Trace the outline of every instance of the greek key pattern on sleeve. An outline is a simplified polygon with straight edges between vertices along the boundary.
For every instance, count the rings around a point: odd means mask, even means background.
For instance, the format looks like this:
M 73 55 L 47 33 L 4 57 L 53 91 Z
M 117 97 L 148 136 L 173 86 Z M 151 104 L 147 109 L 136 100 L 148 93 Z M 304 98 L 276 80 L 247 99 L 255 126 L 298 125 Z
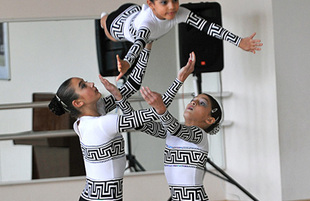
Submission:
M 107 143 L 104 144 L 99 146 L 85 146 L 85 145 L 81 143 L 81 148 L 84 159 L 89 162 L 94 163 L 99 163 L 118 158 L 123 157 L 125 154 L 124 145 L 124 141 L 122 137 L 118 137 L 114 139 L 113 139 Z
M 163 125 L 167 130 L 169 132 L 173 135 L 178 137 L 186 141 L 198 144 L 203 140 L 204 134 L 203 130 L 201 128 L 194 126 L 186 126 L 179 123 L 176 118 L 173 117 L 169 112 L 170 111 L 166 111 L 161 117 L 160 115 L 160 120 L 162 121 Z
M 199 169 L 204 170 L 205 167 L 207 162 L 208 157 L 208 152 L 196 149 L 177 148 L 173 148 L 167 145 L 166 145 L 164 153 L 164 162 L 165 166 L 179 166 L 195 168 Z
M 172 197 L 172 201 L 194 201 L 192 200 L 199 201 L 207 201 L 209 200 L 207 195 L 203 187 L 204 186 L 169 186 L 171 193 Z
M 219 25 L 214 23 L 211 23 L 192 12 L 191 12 L 186 22 L 188 24 L 198 29 L 198 30 L 206 32 L 206 34 L 219 39 L 228 41 L 229 42 L 237 46 L 238 46 L 242 38 L 230 32 Z
M 134 111 L 132 107 L 129 102 L 125 99 L 123 99 L 119 101 L 116 101 L 116 103 L 122 111 L 124 115 L 125 114 L 129 114 L 133 112 Z
M 159 119 L 158 118 L 156 114 L 152 108 L 150 109 L 143 109 L 135 111 L 129 114 L 124 115 L 120 115 L 118 120 L 119 132 L 123 132 L 130 129 L 136 128 L 140 128 L 142 127 L 144 123 L 152 121 Z
M 123 196 L 123 179 L 119 179 L 106 181 L 93 181 L 89 179 L 87 179 L 85 188 L 84 189 L 81 195 L 84 199 L 89 200 L 107 200 L 112 201 L 110 200 L 117 201 L 121 201 Z
M 116 107 L 115 100 L 113 96 L 111 95 L 108 96 L 103 98 L 104 103 L 106 112 L 107 113 L 115 109 Z
M 164 103 L 167 108 L 168 108 L 171 103 L 176 95 L 178 91 L 181 87 L 183 84 L 183 82 L 182 82 L 177 79 L 176 78 L 172 84 L 163 95 L 162 98 Z
M 153 136 L 156 137 L 160 138 L 165 139 L 167 133 L 162 124 L 163 123 L 155 122 L 146 122 L 141 129 L 141 131 Z M 172 84 L 162 96 L 163 101 L 166 107 L 168 108 L 169 104 L 170 105 L 181 86 L 182 86 L 183 82 L 182 82 L 177 79 L 176 78 Z
M 150 30 L 146 27 L 141 27 L 138 31 L 133 45 L 130 48 L 124 59 L 124 60 L 128 61 L 128 62 L 130 65 L 131 66 L 134 62 L 146 44 L 148 40 L 150 34 Z
M 125 39 L 124 34 L 124 23 L 128 17 L 129 16 L 133 13 L 137 12 L 141 10 L 141 7 L 137 5 L 133 5 L 133 6 L 128 7 L 119 17 L 115 18 L 110 28 L 110 32 L 113 37 L 119 40 L 123 40 Z
M 167 134 L 166 130 L 165 130 L 160 122 L 147 122 L 149 123 L 145 123 L 142 129 L 141 130 L 141 131 L 146 133 L 152 136 L 160 138 L 165 139 Z
M 205 26 L 207 23 L 208 22 L 204 19 L 195 14 L 196 13 L 191 12 L 190 13 L 186 22 L 188 24 L 196 28 L 201 31 L 202 31 Z
M 143 50 L 140 54 L 138 61 L 136 65 L 133 69 L 128 79 L 125 84 L 121 87 L 120 92 L 121 93 L 123 97 L 127 99 L 137 91 L 140 89 L 142 82 L 146 69 L 149 57 L 150 51 L 146 49 L 143 49 Z

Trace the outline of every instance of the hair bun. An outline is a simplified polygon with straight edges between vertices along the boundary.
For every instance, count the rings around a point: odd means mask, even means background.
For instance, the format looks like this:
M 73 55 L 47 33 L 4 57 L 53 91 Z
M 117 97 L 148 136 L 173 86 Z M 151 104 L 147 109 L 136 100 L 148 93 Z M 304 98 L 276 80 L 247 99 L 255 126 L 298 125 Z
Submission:
M 65 113 L 65 111 L 62 106 L 60 102 L 58 100 L 56 96 L 51 100 L 51 101 L 48 106 L 50 111 L 59 116 Z

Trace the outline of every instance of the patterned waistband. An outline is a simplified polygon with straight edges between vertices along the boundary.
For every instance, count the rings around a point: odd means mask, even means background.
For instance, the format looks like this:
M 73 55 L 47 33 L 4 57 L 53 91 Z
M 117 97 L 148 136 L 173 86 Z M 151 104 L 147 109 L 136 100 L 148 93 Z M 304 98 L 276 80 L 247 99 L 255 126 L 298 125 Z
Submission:
M 207 201 L 209 200 L 207 195 L 203 187 L 204 186 L 169 186 L 171 193 L 171 195 L 172 201 L 194 201 L 192 200 L 199 201 Z
M 110 180 L 106 181 L 93 181 L 89 179 L 86 180 L 86 185 L 81 195 L 82 198 L 86 200 L 92 200 L 117 201 L 121 201 L 123 196 L 123 179 Z

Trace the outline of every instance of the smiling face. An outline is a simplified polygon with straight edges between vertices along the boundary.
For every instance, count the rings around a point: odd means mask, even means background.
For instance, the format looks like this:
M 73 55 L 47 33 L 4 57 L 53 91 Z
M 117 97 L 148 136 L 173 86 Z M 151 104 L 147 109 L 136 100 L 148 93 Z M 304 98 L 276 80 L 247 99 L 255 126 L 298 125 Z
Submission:
M 203 94 L 199 94 L 199 95 L 192 99 L 190 103 L 187 105 L 186 110 L 185 110 L 183 115 L 185 120 L 185 124 L 189 126 L 197 126 L 202 128 L 205 129 L 211 125 L 215 122 L 215 120 L 211 115 L 212 106 L 210 98 L 207 95 Z
M 152 10 L 156 17 L 162 20 L 170 20 L 174 19 L 179 9 L 179 1 L 177 0 L 152 0 L 154 1 L 147 0 L 147 2 L 149 6 Z

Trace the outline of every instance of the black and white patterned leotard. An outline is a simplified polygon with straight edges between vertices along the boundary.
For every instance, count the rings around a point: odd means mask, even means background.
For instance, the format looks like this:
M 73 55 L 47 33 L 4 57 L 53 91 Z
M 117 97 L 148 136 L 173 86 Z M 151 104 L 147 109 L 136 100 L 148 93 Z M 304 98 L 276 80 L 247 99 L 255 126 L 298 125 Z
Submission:
M 149 56 L 149 52 L 144 49 L 141 53 L 137 66 L 133 71 L 130 78 L 120 90 L 125 99 L 116 101 L 110 96 L 102 99 L 98 104 L 101 108 L 102 115 L 97 117 L 91 116 L 81 116 L 74 124 L 74 130 L 79 136 L 84 162 L 86 173 L 86 185 L 80 197 L 80 201 L 87 200 L 113 200 L 115 201 L 122 200 L 123 194 L 123 177 L 125 169 L 126 161 L 124 146 L 124 140 L 121 133 L 129 129 L 142 127 L 144 123 L 156 120 L 159 117 L 154 113 L 153 109 L 147 109 L 135 111 L 124 115 L 110 114 L 105 114 L 115 108 L 115 104 L 123 105 L 124 100 L 133 94 L 132 93 L 138 89 L 142 79 Z M 164 95 L 166 102 L 171 102 L 178 90 L 181 86 L 182 82 L 175 81 Z
M 180 23 L 186 23 L 204 32 L 208 35 L 219 39 L 228 41 L 234 45 L 238 46 L 242 38 L 232 33 L 220 26 L 214 23 L 210 22 L 184 7 L 180 7 L 174 19 L 170 20 L 162 20 L 157 18 L 147 4 L 143 4 L 142 7 L 138 5 L 133 4 L 130 6 L 125 8 L 125 10 L 113 20 L 109 27 L 107 27 L 112 37 L 119 41 L 129 41 L 133 43 L 127 54 L 124 59 L 131 65 L 132 65 L 145 45 L 145 44 L 158 39 L 167 33 L 176 25 Z

